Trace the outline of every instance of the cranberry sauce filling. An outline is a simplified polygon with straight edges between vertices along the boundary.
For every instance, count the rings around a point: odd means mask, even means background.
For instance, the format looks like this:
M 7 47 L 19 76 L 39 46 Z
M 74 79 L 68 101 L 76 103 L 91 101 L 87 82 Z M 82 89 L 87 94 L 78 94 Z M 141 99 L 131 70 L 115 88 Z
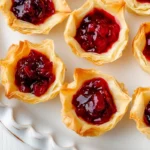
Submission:
M 32 93 L 37 96 L 40 96 L 44 94 L 48 89 L 55 79 L 55 75 L 53 73 L 53 63 L 44 55 L 32 49 L 28 56 L 18 61 L 16 69 L 15 78 L 15 84 L 18 86 L 19 90 L 20 91 L 26 93 Z
M 146 43 L 145 47 L 143 51 L 143 55 L 147 58 L 146 59 L 150 61 L 150 33 L 147 33 L 146 36 Z
M 146 125 L 150 126 L 150 100 L 146 107 L 144 113 L 144 121 L 146 124 Z
M 118 39 L 120 30 L 120 26 L 117 23 L 114 17 L 110 14 L 103 10 L 100 10 L 95 8 L 86 16 L 85 16 L 80 25 L 77 31 L 75 38 L 81 46 L 86 52 L 90 52 L 99 53 L 99 54 L 107 52 L 111 47 Z
M 12 0 L 12 5 L 11 10 L 17 18 L 27 22 L 29 22 L 36 25 L 43 23 L 46 19 L 55 13 L 55 8 L 53 3 L 52 0 Z
M 108 84 L 107 83 L 104 79 L 100 78 L 94 78 L 94 79 L 86 81 L 82 86 L 81 88 L 73 97 L 72 103 L 75 109 L 75 111 L 78 117 L 80 117 L 87 122 L 93 124 L 99 125 L 104 123 L 108 121 L 111 117 L 117 110 L 115 105 L 113 101 L 113 98 L 109 90 Z
M 137 0 L 138 2 L 143 3 L 150 3 L 150 0 Z

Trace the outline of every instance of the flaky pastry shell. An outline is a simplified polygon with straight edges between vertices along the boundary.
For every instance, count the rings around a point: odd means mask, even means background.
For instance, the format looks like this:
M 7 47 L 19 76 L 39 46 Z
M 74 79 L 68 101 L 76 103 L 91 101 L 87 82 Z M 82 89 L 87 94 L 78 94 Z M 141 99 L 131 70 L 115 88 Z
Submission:
M 5 89 L 5 94 L 9 99 L 12 98 L 16 98 L 24 102 L 33 104 L 47 101 L 56 97 L 59 92 L 60 88 L 61 87 L 64 80 L 65 74 L 65 67 L 63 63 L 59 57 L 57 56 L 56 55 L 54 51 L 54 45 L 52 40 L 45 40 L 38 44 L 35 44 L 28 41 L 20 42 L 18 46 L 14 44 L 10 47 L 6 57 L 2 60 L 0 60 L 1 72 L 1 82 Z M 17 62 L 24 57 L 28 56 L 30 52 L 31 49 L 33 49 L 47 56 L 53 64 L 53 72 L 55 75 L 55 80 L 44 95 L 38 97 L 31 93 L 24 93 L 19 91 L 17 86 L 15 84 L 15 75 Z
M 141 3 L 136 0 L 125 0 L 126 4 L 126 8 L 127 7 L 129 11 L 133 12 L 139 15 L 150 15 L 150 3 Z
M 143 114 L 144 116 L 144 111 L 146 107 L 150 100 L 150 89 L 149 87 L 143 88 L 144 87 L 141 87 L 137 88 L 134 92 L 133 96 L 132 100 L 133 98 L 133 103 L 130 113 L 130 119 L 133 119 L 136 123 L 137 129 L 144 134 L 149 138 L 150 138 L 150 127 L 149 127 L 144 123 Z
M 126 112 L 129 104 L 131 100 L 132 99 L 128 96 L 127 91 L 124 86 L 124 84 L 122 84 L 116 81 L 114 77 L 107 75 L 95 70 L 90 69 L 88 70 L 77 68 L 74 73 L 74 80 L 73 82 L 68 84 L 68 83 L 63 85 L 60 92 L 60 97 L 62 105 L 62 120 L 67 127 L 73 130 L 78 134 L 82 136 L 98 136 L 110 130 L 115 127 L 117 123 L 121 120 L 123 116 Z M 77 116 L 72 104 L 72 100 L 73 96 L 80 88 L 85 81 L 98 77 L 100 77 L 107 81 L 109 88 L 114 100 L 115 106 L 116 104 L 117 111 L 111 118 L 109 121 L 103 124 L 99 125 L 93 125 L 88 123 L 82 119 Z
M 88 0 L 82 7 L 76 10 L 71 13 L 67 23 L 66 28 L 64 33 L 65 39 L 68 44 L 71 48 L 72 50 L 77 56 L 85 58 L 97 65 L 103 65 L 101 64 L 112 62 L 122 56 L 122 53 L 126 46 L 128 41 L 128 29 L 127 25 L 125 21 L 124 14 L 124 5 L 125 3 L 121 0 L 109 1 L 111 0 Z M 82 20 L 93 8 L 97 8 L 102 9 L 114 16 L 115 16 L 116 19 L 121 28 L 120 31 L 118 40 L 116 41 L 108 51 L 108 52 L 100 54 L 89 52 L 85 52 L 80 45 L 75 39 L 74 37 L 75 37 L 78 26 L 79 28 L 80 23 Z
M 17 19 L 15 15 L 11 12 L 12 0 L 1 0 L 0 5 L 0 10 L 2 10 L 2 11 L 7 18 L 7 20 L 9 27 L 24 34 L 48 34 L 53 27 L 61 22 L 68 16 L 71 11 L 66 1 L 64 0 L 53 0 L 53 1 L 55 8 L 55 14 L 54 14 L 48 18 L 47 18 L 45 22 L 39 25 L 35 25 L 31 23 L 27 22 Z
M 133 54 L 139 63 L 143 70 L 149 73 L 150 73 L 150 60 L 149 62 L 143 54 L 143 51 L 145 47 L 146 43 L 146 37 L 145 35 L 150 32 L 150 23 L 145 23 L 141 25 L 134 39 L 132 44 Z

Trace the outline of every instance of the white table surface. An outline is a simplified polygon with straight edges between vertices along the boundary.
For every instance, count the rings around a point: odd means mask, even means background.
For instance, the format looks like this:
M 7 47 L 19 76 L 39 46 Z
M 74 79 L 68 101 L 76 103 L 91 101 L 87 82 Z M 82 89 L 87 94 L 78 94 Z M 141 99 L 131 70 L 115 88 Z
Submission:
M 5 127 L 0 123 L 0 150 L 34 150 L 34 149 L 25 144 L 12 135 L 11 133 L 7 131 Z

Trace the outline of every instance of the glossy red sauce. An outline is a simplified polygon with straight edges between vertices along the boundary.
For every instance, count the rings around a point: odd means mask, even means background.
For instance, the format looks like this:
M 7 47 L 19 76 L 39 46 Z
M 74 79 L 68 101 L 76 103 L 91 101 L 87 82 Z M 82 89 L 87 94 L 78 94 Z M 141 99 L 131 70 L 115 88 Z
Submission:
M 150 102 L 149 102 L 146 107 L 144 113 L 144 121 L 148 127 L 149 125 L 150 127 Z
M 138 2 L 143 3 L 150 3 L 150 0 L 137 0 Z
M 143 51 L 143 55 L 147 58 L 146 59 L 150 61 L 150 33 L 147 33 L 146 36 L 146 43 L 145 47 Z
M 87 15 L 84 18 L 81 22 L 80 25 L 77 30 L 75 38 L 81 46 L 86 52 L 90 52 L 99 53 L 99 54 L 107 52 L 118 39 L 120 31 L 120 27 L 113 16 L 107 12 L 101 9 L 100 10 L 95 8 Z
M 12 5 L 11 10 L 18 19 L 31 23 L 37 25 L 42 23 L 49 17 L 55 13 L 55 9 L 54 4 L 52 0 L 12 0 Z
M 115 105 L 107 83 L 104 79 L 100 78 L 94 78 L 94 79 L 86 81 L 73 97 L 72 103 L 74 107 L 76 113 L 78 117 L 80 117 L 87 122 L 91 124 L 99 125 L 109 121 L 111 117 L 117 110 Z
M 15 78 L 15 83 L 20 91 L 26 93 L 32 93 L 37 96 L 41 96 L 42 95 L 47 91 L 50 86 L 55 80 L 55 76 L 53 73 L 53 63 L 44 55 L 32 49 L 28 56 L 23 58 L 18 61 L 16 69 Z

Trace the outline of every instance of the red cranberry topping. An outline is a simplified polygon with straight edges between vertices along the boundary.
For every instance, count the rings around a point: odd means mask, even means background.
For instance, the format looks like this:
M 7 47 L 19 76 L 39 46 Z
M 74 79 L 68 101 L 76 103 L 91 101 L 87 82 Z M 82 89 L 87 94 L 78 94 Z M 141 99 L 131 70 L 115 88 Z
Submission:
M 149 102 L 145 109 L 144 114 L 144 121 L 146 124 L 146 125 L 150 126 L 150 100 Z
M 147 58 L 146 59 L 150 61 L 150 33 L 147 33 L 146 36 L 146 43 L 145 47 L 143 51 L 143 55 Z
M 81 23 L 77 31 L 75 38 L 81 46 L 86 52 L 90 52 L 99 53 L 99 54 L 107 52 L 111 47 L 118 39 L 120 30 L 120 26 L 117 23 L 114 17 L 110 14 L 103 10 L 100 10 L 95 8 L 86 16 L 84 18 L 81 22 Z
M 11 10 L 17 18 L 27 22 L 29 22 L 36 25 L 43 23 L 46 19 L 55 13 L 55 8 L 53 3 L 52 0 L 12 0 L 12 5 Z
M 113 101 L 113 98 L 109 90 L 108 84 L 107 83 L 104 79 L 100 78 L 94 78 L 94 79 L 86 81 L 82 86 L 81 88 L 73 97 L 72 103 L 75 109 L 76 114 L 88 123 L 95 124 L 99 125 L 104 123 L 108 121 L 111 117 L 117 110 L 115 105 Z
M 143 3 L 150 3 L 150 0 L 137 0 L 138 2 Z
M 19 90 L 20 91 L 26 93 L 32 93 L 37 96 L 40 96 L 44 94 L 48 89 L 55 79 L 55 75 L 53 73 L 53 63 L 44 55 L 32 49 L 28 56 L 18 61 L 16 69 L 15 78 L 15 84 L 18 86 Z

